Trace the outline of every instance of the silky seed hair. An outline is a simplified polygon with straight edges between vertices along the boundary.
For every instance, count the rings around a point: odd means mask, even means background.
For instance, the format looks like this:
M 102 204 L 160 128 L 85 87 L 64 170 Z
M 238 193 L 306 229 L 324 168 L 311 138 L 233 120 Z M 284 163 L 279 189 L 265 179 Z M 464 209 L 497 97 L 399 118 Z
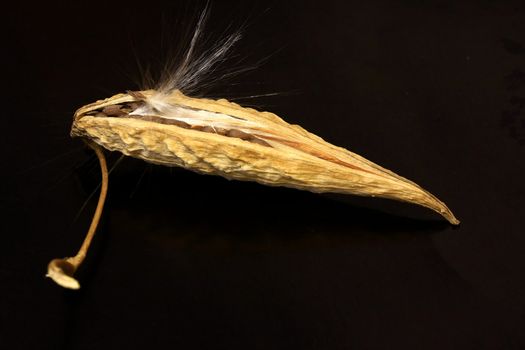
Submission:
M 200 15 L 195 27 L 195 30 L 181 62 L 168 61 L 163 70 L 159 81 L 154 88 L 158 94 L 167 95 L 175 90 L 179 90 L 188 95 L 192 95 L 193 92 L 198 91 L 200 86 L 206 78 L 209 78 L 217 64 L 223 62 L 232 48 L 241 38 L 241 29 L 217 41 L 203 51 L 199 53 L 197 49 L 202 37 L 206 21 L 209 15 L 209 5 L 208 3 Z M 222 77 L 217 77 L 214 79 L 219 79 Z
M 71 136 L 83 138 L 97 155 L 102 171 L 102 183 L 99 201 L 93 220 L 85 240 L 76 256 L 52 260 L 48 266 L 48 275 L 61 286 L 72 289 L 79 289 L 80 285 L 73 275 L 84 259 L 100 218 L 108 185 L 108 174 L 103 149 L 114 151 L 152 163 L 167 166 L 180 167 L 202 174 L 216 175 L 235 180 L 252 181 L 271 186 L 282 186 L 319 193 L 329 192 L 391 199 L 416 204 L 430 209 L 440 214 L 453 225 L 458 225 L 459 221 L 445 204 L 417 184 L 354 153 L 331 144 L 297 125 L 291 125 L 273 113 L 254 110 L 223 99 L 194 98 L 187 96 L 209 75 L 214 72 L 215 65 L 223 61 L 227 53 L 240 38 L 240 33 L 235 33 L 213 45 L 204 54 L 198 54 L 196 48 L 202 34 L 209 7 L 207 5 L 197 22 L 193 36 L 180 64 L 172 73 L 164 72 L 161 79 L 155 88 L 138 91 L 128 91 L 81 107 L 74 115 Z
M 171 94 L 175 91 L 179 91 L 189 96 L 202 90 L 202 85 L 225 79 L 229 77 L 257 67 L 259 63 L 253 65 L 240 68 L 217 75 L 216 67 L 228 59 L 228 55 L 233 47 L 242 37 L 242 28 L 217 40 L 200 53 L 198 49 L 202 41 L 206 23 L 210 13 L 210 5 L 208 1 L 199 16 L 189 44 L 180 62 L 168 60 L 157 83 L 153 84 L 152 94 L 145 96 L 139 93 L 132 93 L 144 103 L 138 104 L 128 104 L 124 106 L 108 106 L 101 112 L 107 115 L 119 117 L 125 115 L 132 118 L 152 121 L 162 124 L 176 125 L 180 127 L 232 137 L 236 137 L 263 145 L 269 146 L 268 142 L 252 134 L 253 129 L 259 127 L 258 123 L 246 121 L 241 118 L 202 110 L 189 109 L 174 104 L 169 101 Z

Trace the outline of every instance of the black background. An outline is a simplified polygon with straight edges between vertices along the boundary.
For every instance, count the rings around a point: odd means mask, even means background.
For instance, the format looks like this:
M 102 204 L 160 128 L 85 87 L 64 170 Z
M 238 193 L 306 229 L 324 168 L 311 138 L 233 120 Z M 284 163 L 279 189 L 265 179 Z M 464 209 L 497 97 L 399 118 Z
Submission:
M 78 276 L 83 288 L 77 292 L 65 291 L 43 277 L 49 259 L 75 254 L 88 227 L 96 200 L 92 198 L 76 220 L 76 214 L 100 180 L 96 162 L 80 141 L 68 138 L 72 114 L 79 106 L 136 87 L 133 80 L 140 77 L 135 57 L 157 70 L 164 54 L 186 40 L 203 2 L 88 2 L 20 4 L 5 10 L 4 68 L 1 136 L 2 162 L 0 272 L 0 344 L 1 348 L 78 349 L 119 348 L 234 349 L 525 349 L 525 233 L 523 227 L 525 128 L 525 7 L 521 1 L 297 1 L 254 3 L 214 1 L 205 35 L 215 39 L 228 27 L 247 26 L 229 64 L 251 64 L 268 57 L 258 68 L 229 81 L 219 81 L 206 93 L 272 112 L 421 184 L 447 203 L 462 223 L 456 230 L 432 213 L 403 204 L 343 196 L 319 195 L 199 175 L 187 171 L 147 165 L 138 160 L 124 159 L 111 175 L 108 202 L 92 249 Z M 280 92 L 274 97 L 246 98 L 252 95 Z M 111 165 L 119 155 L 108 154 Z

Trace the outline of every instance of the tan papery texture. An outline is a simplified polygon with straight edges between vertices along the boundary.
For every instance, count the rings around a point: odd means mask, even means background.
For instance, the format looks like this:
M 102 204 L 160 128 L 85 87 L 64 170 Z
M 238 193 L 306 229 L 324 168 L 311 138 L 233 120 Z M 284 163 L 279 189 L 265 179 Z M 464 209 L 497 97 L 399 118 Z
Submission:
M 204 174 L 219 175 L 229 179 L 252 181 L 271 186 L 282 186 L 317 192 L 329 192 L 386 198 L 416 204 L 434 210 L 454 225 L 460 224 L 447 206 L 430 193 L 414 183 L 348 150 L 333 145 L 297 125 L 290 125 L 275 114 L 242 107 L 225 99 L 218 100 L 190 98 L 175 90 L 165 99 L 172 104 L 188 108 L 225 114 L 258 123 L 254 134 L 261 133 L 261 138 L 270 143 L 270 147 L 233 137 L 131 118 L 90 116 L 85 114 L 108 106 L 141 100 L 136 96 L 150 97 L 154 92 L 149 90 L 137 93 L 121 94 L 80 108 L 75 114 L 71 135 L 90 139 L 108 150 L 115 151 L 156 164 L 181 167 Z

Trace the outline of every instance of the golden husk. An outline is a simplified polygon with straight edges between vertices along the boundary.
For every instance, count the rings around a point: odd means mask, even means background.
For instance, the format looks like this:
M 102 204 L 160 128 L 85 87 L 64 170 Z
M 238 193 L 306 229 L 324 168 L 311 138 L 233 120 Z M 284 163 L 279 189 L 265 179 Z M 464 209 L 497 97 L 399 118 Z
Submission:
M 271 186 L 282 186 L 317 192 L 329 192 L 386 198 L 416 204 L 434 210 L 456 226 L 459 222 L 445 204 L 416 184 L 356 154 L 327 142 L 297 125 L 290 125 L 275 114 L 242 107 L 225 99 L 218 100 L 190 98 L 175 90 L 166 98 L 173 104 L 190 108 L 225 114 L 255 122 L 260 126 L 261 132 L 270 133 L 275 140 L 270 147 L 231 137 L 131 118 L 103 117 L 84 115 L 89 112 L 111 105 L 136 101 L 136 94 L 121 94 L 80 108 L 75 115 L 71 135 L 90 139 L 107 149 L 157 164 L 181 167 L 201 173 L 219 175 L 229 179 L 252 181 Z M 154 92 L 149 90 L 138 93 L 148 97 Z

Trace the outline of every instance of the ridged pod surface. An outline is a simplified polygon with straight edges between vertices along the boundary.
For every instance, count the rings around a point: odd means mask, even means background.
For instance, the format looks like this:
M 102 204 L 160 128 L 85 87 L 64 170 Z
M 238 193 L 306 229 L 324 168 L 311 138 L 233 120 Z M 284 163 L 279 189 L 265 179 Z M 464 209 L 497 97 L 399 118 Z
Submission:
M 348 150 L 333 145 L 297 125 L 289 124 L 275 114 L 243 107 L 223 99 L 215 100 L 188 97 L 176 90 L 163 97 L 163 104 L 178 109 L 178 114 L 195 113 L 231 118 L 225 130 L 219 131 L 211 124 L 212 132 L 203 132 L 203 126 L 189 125 L 183 127 L 171 117 L 163 115 L 166 111 L 153 109 L 155 116 L 148 117 L 122 112 L 118 116 L 96 113 L 113 107 L 138 103 L 148 103 L 156 94 L 154 89 L 117 95 L 82 107 L 75 113 L 71 136 L 86 138 L 109 150 L 118 152 L 156 164 L 181 167 L 200 173 L 216 175 L 235 180 L 252 181 L 271 186 L 283 186 L 320 193 L 327 192 L 386 198 L 416 204 L 433 210 L 456 226 L 459 222 L 445 204 L 416 184 Z

